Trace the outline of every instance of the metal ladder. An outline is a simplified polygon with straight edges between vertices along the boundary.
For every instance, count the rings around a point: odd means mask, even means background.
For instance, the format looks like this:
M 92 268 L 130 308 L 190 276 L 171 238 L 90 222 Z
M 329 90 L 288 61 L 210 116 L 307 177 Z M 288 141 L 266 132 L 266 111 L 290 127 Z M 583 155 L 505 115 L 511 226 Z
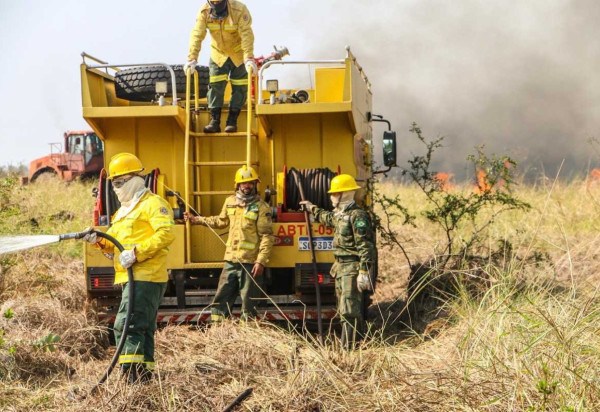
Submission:
M 258 165 L 258 159 L 252 160 L 253 140 L 255 149 L 257 150 L 257 132 L 252 130 L 253 105 L 252 96 L 252 90 L 253 72 L 248 72 L 247 108 L 246 131 L 233 133 L 213 133 L 209 134 L 199 131 L 200 127 L 197 118 L 197 110 L 199 106 L 199 86 L 198 73 L 194 71 L 193 75 L 188 72 L 186 76 L 186 89 L 185 110 L 186 114 L 185 125 L 185 149 L 184 157 L 187 163 L 184 175 L 184 179 L 186 206 L 186 212 L 190 212 L 190 203 L 196 212 L 202 214 L 201 196 L 231 195 L 232 190 L 204 190 L 201 186 L 201 168 L 211 167 L 236 166 L 240 167 L 244 165 L 249 167 Z M 230 160 L 222 161 L 200 160 L 200 139 L 223 138 L 232 138 L 237 139 L 246 137 L 246 153 L 245 160 Z M 186 221 L 186 263 L 191 263 L 191 230 L 190 223 Z M 192 76 L 195 94 L 193 106 L 191 100 Z M 192 115 L 196 116 L 195 122 L 196 130 L 192 132 Z

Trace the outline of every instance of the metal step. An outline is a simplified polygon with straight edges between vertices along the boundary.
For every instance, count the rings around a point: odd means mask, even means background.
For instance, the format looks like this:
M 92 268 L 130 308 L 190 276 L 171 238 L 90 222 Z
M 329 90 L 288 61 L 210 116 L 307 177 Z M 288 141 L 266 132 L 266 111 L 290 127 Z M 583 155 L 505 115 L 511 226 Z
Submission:
M 278 321 L 287 320 L 291 321 L 302 320 L 314 320 L 318 318 L 318 312 L 314 306 L 303 306 L 299 305 L 294 307 L 266 308 L 258 307 L 258 320 L 269 321 Z M 210 320 L 210 309 L 206 308 L 194 308 L 189 310 L 173 309 L 159 309 L 157 320 L 158 324 L 189 324 L 208 323 Z M 338 314 L 334 305 L 322 306 L 321 313 L 321 319 L 332 319 Z M 106 313 L 98 313 L 98 317 L 101 324 L 113 324 L 117 315 L 113 312 Z M 237 319 L 240 315 L 240 309 L 237 307 L 233 309 L 233 317 Z
M 242 160 L 238 161 L 192 161 L 188 162 L 189 165 L 196 166 L 241 166 L 246 164 L 246 160 Z M 254 161 L 256 162 L 251 162 L 252 165 L 258 165 L 258 162 Z
M 226 191 L 196 191 L 192 192 L 193 197 L 194 196 L 201 196 L 220 195 L 232 195 L 234 194 L 234 190 L 228 190 Z
M 190 131 L 190 136 L 195 137 L 231 137 L 229 138 L 236 137 L 240 137 L 247 138 L 247 134 L 244 130 L 243 132 L 229 133 L 222 132 L 218 133 L 214 133 L 194 132 Z M 257 133 L 254 131 L 251 132 L 251 137 L 257 137 Z

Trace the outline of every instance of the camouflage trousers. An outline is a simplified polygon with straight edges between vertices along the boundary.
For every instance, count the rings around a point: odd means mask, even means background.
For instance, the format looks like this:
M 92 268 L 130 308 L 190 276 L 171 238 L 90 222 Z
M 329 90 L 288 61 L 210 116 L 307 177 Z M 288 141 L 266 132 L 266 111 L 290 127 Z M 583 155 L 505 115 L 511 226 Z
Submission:
M 363 293 L 359 292 L 357 286 L 357 280 L 359 269 L 359 263 L 353 261 L 349 262 L 335 262 L 330 273 L 335 277 L 335 286 L 337 302 L 337 312 L 341 319 L 342 331 L 342 342 L 345 346 L 349 346 L 353 343 L 361 339 L 364 333 L 363 304 Z

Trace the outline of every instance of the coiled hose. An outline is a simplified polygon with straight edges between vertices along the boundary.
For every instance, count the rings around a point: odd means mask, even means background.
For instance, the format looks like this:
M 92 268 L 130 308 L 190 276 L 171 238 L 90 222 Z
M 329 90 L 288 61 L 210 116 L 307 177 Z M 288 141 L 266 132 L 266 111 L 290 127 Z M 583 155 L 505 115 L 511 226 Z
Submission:
M 294 172 L 301 176 L 300 182 L 305 196 L 305 200 L 307 200 L 323 209 L 331 210 L 333 207 L 328 192 L 331 181 L 337 174 L 327 168 L 305 169 L 299 169 L 291 168 L 286 175 L 286 192 L 285 194 L 287 210 L 301 210 L 299 203 L 302 200 L 299 188 L 294 177 Z

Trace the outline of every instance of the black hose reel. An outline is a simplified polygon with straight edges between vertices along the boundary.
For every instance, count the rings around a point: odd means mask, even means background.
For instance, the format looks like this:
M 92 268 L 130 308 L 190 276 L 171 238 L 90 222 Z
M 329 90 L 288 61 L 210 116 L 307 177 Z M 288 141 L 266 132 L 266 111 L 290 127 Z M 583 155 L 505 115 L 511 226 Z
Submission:
M 300 181 L 304 192 L 305 199 L 321 208 L 329 210 L 333 208 L 328 192 L 331 180 L 338 174 L 327 168 L 305 169 L 299 169 L 292 168 L 286 173 L 285 180 L 286 191 L 285 195 L 287 210 L 301 210 L 299 203 L 302 199 L 294 177 L 294 171 L 301 177 Z

